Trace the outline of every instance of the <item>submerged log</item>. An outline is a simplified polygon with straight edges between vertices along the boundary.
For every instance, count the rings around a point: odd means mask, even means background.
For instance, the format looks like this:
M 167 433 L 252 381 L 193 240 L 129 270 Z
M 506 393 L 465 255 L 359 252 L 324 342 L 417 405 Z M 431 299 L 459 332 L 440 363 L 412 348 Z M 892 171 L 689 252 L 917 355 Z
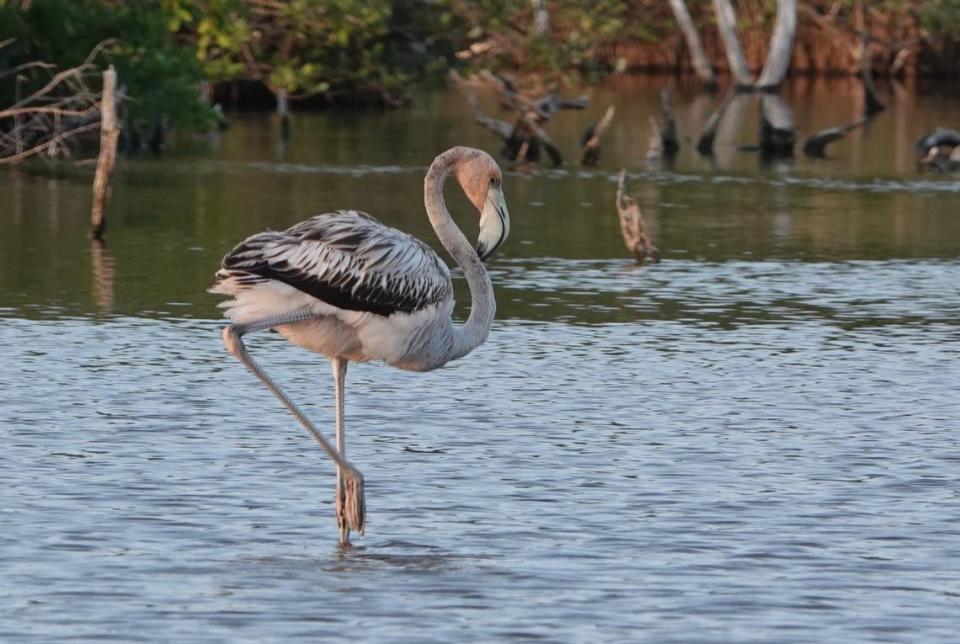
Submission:
M 767 158 L 792 157 L 795 140 L 795 132 L 791 110 L 786 101 L 778 95 L 768 94 L 760 97 L 760 108 L 759 146 L 761 154 Z
M 534 141 L 543 147 L 551 161 L 553 167 L 560 167 L 563 163 L 563 158 L 556 146 L 548 134 L 539 125 L 536 118 L 533 114 L 525 114 L 518 122 L 513 136 L 521 138 L 525 141 Z
M 565 99 L 554 93 L 552 93 L 538 99 L 533 99 L 533 103 L 537 106 L 544 120 L 548 120 L 558 111 L 562 109 L 574 109 L 581 110 L 586 108 L 590 102 L 589 97 L 585 96 L 581 96 L 575 99 Z
M 791 60 L 797 24 L 797 5 L 796 0 L 778 0 L 776 20 L 770 43 L 769 51 L 761 73 L 756 85 L 757 89 L 768 91 L 774 90 L 780 86 L 785 79 Z
M 599 162 L 601 151 L 601 140 L 611 121 L 614 115 L 615 109 L 611 104 L 607 109 L 604 115 L 598 123 L 594 126 L 589 127 L 581 139 L 581 146 L 583 149 L 583 154 L 581 160 L 581 164 L 585 166 L 596 166 Z
M 670 6 L 680 29 L 684 37 L 691 59 L 692 65 L 697 76 L 703 85 L 711 90 L 716 88 L 716 80 L 713 69 L 693 20 L 683 0 L 670 0 Z
M 625 189 L 626 177 L 626 170 L 621 170 L 618 181 L 616 197 L 616 205 L 622 234 L 626 248 L 632 253 L 639 264 L 643 264 L 647 262 L 656 263 L 660 262 L 660 255 L 658 249 L 654 247 L 647 231 L 641 210 L 635 200 L 627 194 Z
M 730 71 L 733 77 L 736 88 L 750 90 L 754 85 L 754 80 L 744 56 L 736 29 L 736 16 L 730 0 L 713 0 L 714 7 L 718 29 L 724 46 Z
M 917 152 L 921 157 L 919 162 L 923 165 L 929 165 L 943 172 L 960 169 L 960 132 L 947 129 L 939 129 L 919 139 L 916 145 Z
M 704 127 L 698 139 L 697 148 L 698 153 L 704 156 L 712 156 L 716 134 L 723 117 L 735 94 L 733 90 L 727 92 L 724 98 L 711 115 Z
M 933 147 L 941 147 L 952 148 L 960 146 L 960 131 L 944 128 L 939 128 L 934 131 L 921 137 L 917 142 L 915 147 L 918 155 L 922 156 L 926 156 Z
M 93 199 L 91 213 L 91 234 L 94 239 L 102 240 L 106 227 L 105 209 L 111 190 L 110 182 L 116 159 L 117 147 L 120 131 L 117 125 L 116 90 L 116 72 L 111 64 L 103 74 L 103 88 L 100 109 L 101 118 L 100 131 L 100 149 L 93 186 Z
M 840 140 L 849 132 L 867 123 L 869 119 L 865 117 L 855 122 L 846 125 L 825 129 L 813 135 L 806 140 L 803 147 L 803 151 L 806 156 L 816 158 L 822 158 L 826 156 L 826 146 L 831 143 Z

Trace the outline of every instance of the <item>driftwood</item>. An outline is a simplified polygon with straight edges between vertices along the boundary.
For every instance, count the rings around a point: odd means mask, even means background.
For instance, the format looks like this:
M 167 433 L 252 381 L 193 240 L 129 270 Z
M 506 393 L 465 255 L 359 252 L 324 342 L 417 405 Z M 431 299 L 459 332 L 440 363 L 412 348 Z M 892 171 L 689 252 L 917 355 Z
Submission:
M 488 117 L 483 114 L 480 110 L 476 97 L 471 94 L 466 94 L 467 101 L 470 106 L 474 120 L 482 127 L 496 134 L 505 141 L 510 138 L 514 129 L 514 125 L 505 121 Z
M 584 96 L 574 99 L 565 99 L 552 92 L 539 98 L 531 98 L 522 94 L 509 79 L 484 69 L 472 79 L 463 79 L 456 75 L 450 75 L 470 104 L 474 119 L 478 124 L 496 134 L 504 141 L 503 156 L 508 160 L 523 163 L 537 163 L 541 158 L 544 151 L 555 168 L 563 164 L 562 156 L 550 137 L 542 127 L 559 109 L 584 109 L 589 103 L 589 99 Z M 468 90 L 476 86 L 477 82 L 494 89 L 502 106 L 517 113 L 517 117 L 513 124 L 483 115 L 479 110 L 476 99 Z
M 647 231 L 641 210 L 635 200 L 625 192 L 626 170 L 621 170 L 618 181 L 616 197 L 616 204 L 622 235 L 627 249 L 632 253 L 639 264 L 643 264 L 647 262 L 656 263 L 660 262 L 660 255 L 658 249 L 654 247 Z
M 733 77 L 735 86 L 739 89 L 752 89 L 754 85 L 754 80 L 744 56 L 736 29 L 736 16 L 730 0 L 713 0 L 714 9 L 718 28 L 726 54 L 730 71 Z
M 589 105 L 589 97 L 581 96 L 575 99 L 563 99 L 553 91 L 539 98 L 526 96 L 506 77 L 493 73 L 488 70 L 483 70 L 476 76 L 496 92 L 502 106 L 522 113 L 529 112 L 533 113 L 539 122 L 543 123 L 549 120 L 560 109 L 583 109 Z M 458 80 L 461 89 L 471 81 Z
M 761 73 L 755 88 L 766 91 L 775 90 L 783 83 L 790 65 L 797 24 L 797 0 L 777 0 L 777 12 L 775 26 L 771 37 L 769 50 Z
M 24 97 L 18 98 L 14 104 L 5 109 L 0 109 L 0 165 L 17 163 L 33 156 L 51 158 L 72 156 L 75 150 L 70 146 L 100 126 L 99 95 L 86 84 L 86 75 L 94 69 L 93 61 L 103 47 L 113 41 L 105 41 L 94 48 L 81 65 L 55 73 L 41 88 Z M 49 70 L 53 66 L 40 62 L 33 62 L 18 66 L 20 70 L 30 69 Z
M 816 158 L 822 158 L 826 156 L 826 146 L 841 139 L 849 132 L 867 123 L 870 119 L 865 117 L 855 122 L 846 125 L 825 129 L 809 137 L 805 142 L 803 146 L 803 151 L 806 156 Z
M 706 53 L 693 20 L 688 10 L 684 0 L 670 0 L 670 6 L 679 27 L 684 37 L 694 70 L 701 83 L 707 88 L 714 89 L 717 83 L 709 58 Z
M 731 89 L 726 95 L 711 115 L 705 125 L 698 139 L 697 146 L 697 151 L 704 156 L 712 156 L 717 131 L 725 113 L 732 101 L 735 94 Z
M 783 98 L 774 94 L 760 96 L 760 109 L 759 146 L 761 154 L 767 158 L 782 157 L 792 157 L 795 140 L 795 131 L 792 114 L 789 106 Z
M 541 151 L 545 151 L 555 168 L 563 164 L 562 156 L 550 137 L 539 125 L 535 116 L 531 114 L 521 115 L 514 124 L 485 116 L 480 110 L 475 97 L 469 93 L 466 97 L 475 121 L 482 127 L 496 134 L 504 143 L 501 153 L 505 159 L 522 163 L 538 163 L 541 158 Z
M 535 142 L 542 146 L 554 167 L 560 167 L 563 163 L 562 156 L 554 143 L 548 134 L 541 128 L 534 115 L 526 114 L 519 119 L 513 135 L 513 139 L 523 141 L 523 145 L 527 145 L 531 142 Z
M 532 99 L 534 104 L 538 107 L 545 120 L 549 120 L 556 112 L 562 109 L 574 109 L 581 110 L 589 106 L 589 97 L 585 96 L 581 96 L 575 99 L 565 99 L 554 93 L 550 93 L 545 96 L 538 99 Z
M 91 236 L 99 241 L 105 232 L 106 222 L 104 214 L 106 203 L 110 195 L 111 189 L 110 183 L 116 160 L 117 147 L 120 131 L 117 122 L 116 95 L 116 73 L 112 65 L 103 73 L 103 86 L 100 110 L 101 115 L 100 132 L 100 149 L 93 186 L 93 200 L 91 212 Z
M 589 127 L 581 139 L 581 146 L 583 149 L 583 154 L 581 160 L 581 164 L 585 166 L 596 166 L 599 162 L 601 151 L 601 140 L 611 121 L 615 112 L 615 108 L 611 105 L 607 109 L 604 115 L 598 123 L 594 126 Z

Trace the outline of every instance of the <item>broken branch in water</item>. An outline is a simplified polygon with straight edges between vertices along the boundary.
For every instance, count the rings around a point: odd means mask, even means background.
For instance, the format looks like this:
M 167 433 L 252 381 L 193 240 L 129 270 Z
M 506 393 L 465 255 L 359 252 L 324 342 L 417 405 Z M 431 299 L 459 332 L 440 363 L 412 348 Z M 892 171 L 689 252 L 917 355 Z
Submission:
M 107 40 L 97 45 L 81 65 L 57 72 L 42 86 L 5 109 L 0 109 L 0 165 L 17 163 L 33 156 L 44 156 L 48 158 L 73 155 L 68 144 L 79 139 L 83 134 L 100 127 L 100 95 L 87 85 L 86 78 L 94 68 L 92 61 L 101 50 L 113 41 Z M 22 64 L 18 69 L 47 70 L 52 66 L 40 61 Z
M 849 132 L 867 123 L 870 120 L 866 117 L 849 124 L 841 126 L 829 128 L 816 133 L 807 139 L 804 144 L 803 149 L 804 154 L 809 157 L 821 158 L 825 156 L 826 146 L 831 143 L 841 139 Z
M 643 216 L 638 205 L 634 199 L 626 193 L 625 187 L 626 179 L 626 170 L 621 170 L 618 180 L 616 196 L 616 205 L 622 234 L 626 247 L 634 256 L 638 263 L 643 264 L 647 262 L 657 263 L 661 260 L 658 249 L 654 247 L 647 232 Z
M 581 140 L 581 146 L 583 149 L 583 154 L 581 160 L 581 164 L 585 166 L 594 166 L 598 164 L 600 158 L 601 148 L 601 140 L 611 121 L 614 115 L 615 109 L 611 104 L 607 109 L 604 115 L 598 123 L 587 130 Z

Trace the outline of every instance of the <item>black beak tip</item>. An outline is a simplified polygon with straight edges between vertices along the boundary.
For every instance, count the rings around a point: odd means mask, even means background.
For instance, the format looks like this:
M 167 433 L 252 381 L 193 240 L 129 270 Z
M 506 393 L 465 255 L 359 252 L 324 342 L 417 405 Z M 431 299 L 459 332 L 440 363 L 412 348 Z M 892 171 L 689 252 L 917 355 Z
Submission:
M 487 249 L 485 245 L 481 244 L 477 244 L 476 251 L 480 260 L 484 263 L 490 254 Z

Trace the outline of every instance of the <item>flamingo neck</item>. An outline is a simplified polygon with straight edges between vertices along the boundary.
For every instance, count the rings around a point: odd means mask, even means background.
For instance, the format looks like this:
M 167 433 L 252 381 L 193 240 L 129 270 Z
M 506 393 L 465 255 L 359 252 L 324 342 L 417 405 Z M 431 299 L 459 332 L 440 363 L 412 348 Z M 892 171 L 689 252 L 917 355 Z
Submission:
M 476 251 L 453 220 L 447 208 L 443 194 L 444 182 L 465 150 L 464 148 L 453 148 L 435 158 L 428 171 L 424 183 L 424 199 L 427 215 L 441 243 L 462 270 L 467 281 L 471 297 L 471 305 L 469 317 L 463 325 L 453 327 L 453 339 L 448 360 L 462 357 L 484 342 L 488 335 L 494 318 L 496 306 L 491 280 Z

